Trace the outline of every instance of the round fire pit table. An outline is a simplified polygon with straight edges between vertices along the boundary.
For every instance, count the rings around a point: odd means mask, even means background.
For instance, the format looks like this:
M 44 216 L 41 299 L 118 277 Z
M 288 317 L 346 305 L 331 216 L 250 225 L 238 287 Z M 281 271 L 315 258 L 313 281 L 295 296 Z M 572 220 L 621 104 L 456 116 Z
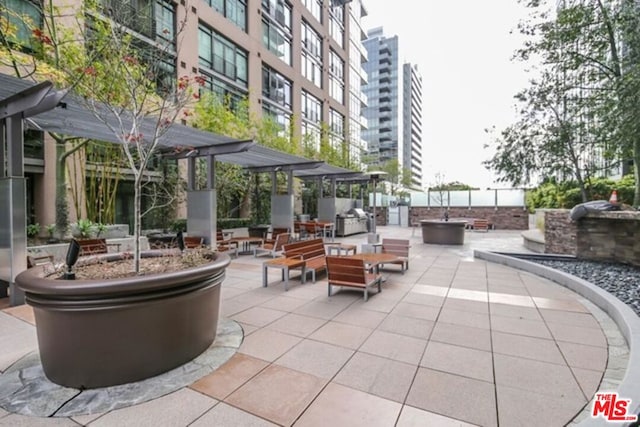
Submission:
M 441 220 L 420 220 L 420 223 L 422 230 L 423 243 L 447 245 L 464 245 L 464 232 L 467 221 L 461 220 L 451 220 L 447 221 Z

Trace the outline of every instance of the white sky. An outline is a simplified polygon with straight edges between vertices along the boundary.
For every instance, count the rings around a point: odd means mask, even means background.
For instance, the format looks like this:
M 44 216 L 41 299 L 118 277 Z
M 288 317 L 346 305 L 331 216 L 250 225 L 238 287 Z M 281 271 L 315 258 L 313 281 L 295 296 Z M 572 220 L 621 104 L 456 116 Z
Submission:
M 511 55 L 522 43 L 516 28 L 517 22 L 526 16 L 526 10 L 515 0 L 363 0 L 368 13 L 363 22 L 365 30 L 382 25 L 386 37 L 398 35 L 401 61 L 417 64 L 423 80 L 423 118 L 424 186 L 436 183 L 436 173 L 443 174 L 445 182 L 458 181 L 481 188 L 508 186 L 495 183 L 493 175 L 480 162 L 491 157 L 492 152 L 482 146 L 491 139 L 483 130 L 495 126 L 500 130 L 515 121 L 513 96 L 521 89 L 527 86 L 527 77 L 524 71 L 525 64 L 510 62 Z

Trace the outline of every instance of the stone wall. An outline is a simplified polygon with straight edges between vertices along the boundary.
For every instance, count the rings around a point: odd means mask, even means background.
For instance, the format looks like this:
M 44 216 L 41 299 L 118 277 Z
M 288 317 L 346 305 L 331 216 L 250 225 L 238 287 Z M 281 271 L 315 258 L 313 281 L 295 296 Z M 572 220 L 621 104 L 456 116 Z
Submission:
M 569 220 L 569 210 L 548 211 L 545 216 L 545 253 L 572 254 L 581 259 L 618 262 L 640 266 L 640 212 L 634 211 L 593 212 L 573 223 Z
M 490 221 L 495 229 L 508 230 L 527 230 L 529 226 L 528 212 L 521 207 L 473 207 L 469 208 L 463 207 L 451 207 L 449 210 L 449 218 L 455 218 L 470 219 L 477 218 L 486 219 Z M 411 224 L 422 219 L 442 219 L 445 210 L 439 208 L 417 207 L 411 207 L 409 214 Z
M 572 255 L 577 255 L 576 234 L 577 236 L 577 224 L 570 221 L 569 214 L 570 211 L 566 209 L 552 209 L 544 211 L 544 229 L 545 253 Z

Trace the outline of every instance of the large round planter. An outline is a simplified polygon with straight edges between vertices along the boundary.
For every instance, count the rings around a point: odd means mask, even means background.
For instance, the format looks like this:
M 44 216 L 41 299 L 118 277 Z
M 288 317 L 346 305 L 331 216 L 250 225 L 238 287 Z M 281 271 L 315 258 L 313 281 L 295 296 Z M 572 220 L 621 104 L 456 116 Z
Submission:
M 96 281 L 90 280 L 66 280 L 45 278 L 43 265 L 22 272 L 16 278 L 17 285 L 24 290 L 26 301 L 34 310 L 40 356 L 44 372 L 52 382 L 68 387 L 86 389 L 110 386 L 138 381 L 173 369 L 193 359 L 207 349 L 215 339 L 219 314 L 221 285 L 230 259 L 226 254 L 217 254 L 211 263 L 175 272 Z M 115 255 L 105 257 L 114 260 Z
M 421 220 L 422 235 L 424 243 L 445 245 L 464 245 L 464 233 L 467 221 L 457 220 L 444 221 L 438 220 Z

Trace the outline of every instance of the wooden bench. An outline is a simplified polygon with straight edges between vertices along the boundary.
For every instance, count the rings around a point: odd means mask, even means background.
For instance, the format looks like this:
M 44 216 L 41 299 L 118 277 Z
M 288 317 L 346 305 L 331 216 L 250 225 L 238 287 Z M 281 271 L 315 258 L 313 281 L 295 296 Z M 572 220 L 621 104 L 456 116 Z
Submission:
M 116 251 L 120 252 L 120 243 L 107 243 L 105 238 L 97 238 L 95 239 L 76 239 L 80 247 L 80 251 L 79 256 L 84 256 L 93 255 L 104 254 L 108 253 L 108 248 L 111 246 L 116 247 Z
M 317 238 L 313 239 L 305 240 L 283 245 L 283 255 L 287 258 L 293 258 L 305 260 L 305 274 L 310 271 L 312 274 L 312 282 L 315 283 L 317 271 L 326 271 L 326 256 L 323 239 L 321 238 Z
M 409 251 L 410 245 L 409 240 L 403 239 L 397 239 L 383 238 L 381 249 L 382 253 L 386 253 L 396 255 L 399 260 L 390 262 L 392 264 L 398 264 L 401 266 L 401 270 L 402 274 L 409 268 Z
M 473 230 L 476 231 L 481 231 L 488 232 L 489 228 L 489 221 L 485 219 L 474 219 L 473 222 Z
M 326 256 L 328 280 L 328 295 L 332 296 L 332 286 L 350 287 L 364 290 L 364 301 L 368 301 L 368 287 L 377 285 L 378 292 L 381 292 L 381 287 L 382 275 L 375 273 L 371 273 L 366 270 L 364 261 L 360 259 L 345 257 Z

